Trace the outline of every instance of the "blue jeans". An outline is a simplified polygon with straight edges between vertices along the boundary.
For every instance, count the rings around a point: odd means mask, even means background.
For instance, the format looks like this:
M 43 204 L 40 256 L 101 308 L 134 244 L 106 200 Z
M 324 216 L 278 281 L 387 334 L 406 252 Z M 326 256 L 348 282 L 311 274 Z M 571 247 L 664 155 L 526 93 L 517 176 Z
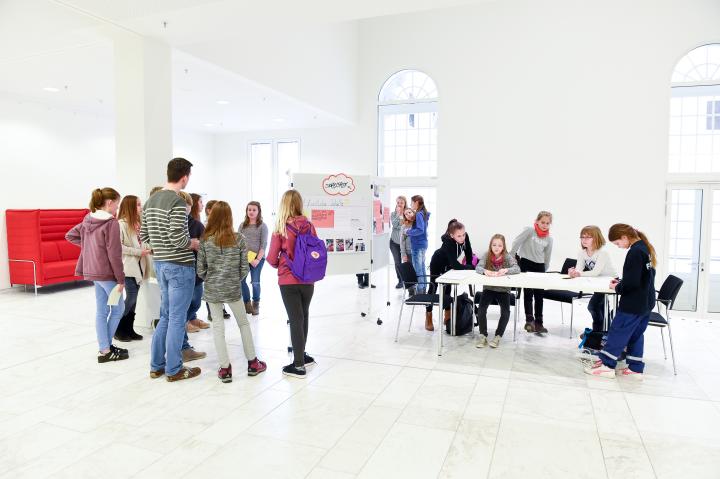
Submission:
M 617 361 L 624 357 L 630 370 L 641 374 L 644 369 L 643 355 L 644 349 L 644 333 L 648 325 L 650 314 L 632 314 L 618 310 L 608 332 L 606 344 L 600 354 L 603 364 L 612 369 L 616 367 Z
M 161 296 L 160 317 L 158 324 L 152 338 L 151 351 L 151 370 L 156 371 L 164 368 L 166 375 L 175 375 L 182 366 L 182 357 L 181 350 L 185 329 L 187 314 L 194 290 L 195 284 L 195 266 L 185 266 L 163 261 L 154 261 L 155 268 Z
M 191 301 L 188 310 L 187 314 L 186 323 L 192 320 L 197 318 L 197 313 L 201 307 L 202 297 L 204 290 L 204 282 L 200 282 L 195 284 Z M 190 349 L 191 347 L 187 333 L 187 330 L 185 330 L 183 339 L 182 350 Z
M 427 274 L 426 271 L 425 262 L 426 248 L 421 249 L 413 249 L 411 253 L 412 259 L 411 257 L 412 264 L 418 278 L 418 283 L 415 291 L 419 294 L 425 293 L 427 282 L 427 278 L 422 276 Z
M 260 275 L 266 258 L 262 258 L 256 267 L 250 266 L 250 270 L 248 277 L 250 277 L 253 291 L 252 297 L 252 301 L 259 301 L 261 289 L 260 280 Z M 247 277 L 242 281 L 242 294 L 244 302 L 248 302 L 251 300 L 249 288 L 246 281 Z
M 99 349 L 99 351 L 109 350 L 112 340 L 124 311 L 124 303 L 121 296 L 117 306 L 107 306 L 108 298 L 112 290 L 118 284 L 114 281 L 94 281 L 96 301 L 96 333 Z

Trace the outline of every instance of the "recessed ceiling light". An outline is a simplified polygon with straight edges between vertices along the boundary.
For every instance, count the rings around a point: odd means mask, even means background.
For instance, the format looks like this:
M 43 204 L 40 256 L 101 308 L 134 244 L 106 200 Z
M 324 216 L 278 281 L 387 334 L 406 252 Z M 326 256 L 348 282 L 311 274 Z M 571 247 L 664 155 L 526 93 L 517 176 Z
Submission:
M 204 123 L 203 126 L 206 127 L 210 128 L 215 126 L 215 124 L 213 123 Z
M 216 103 L 220 105 L 226 105 L 230 104 L 230 102 L 226 100 L 217 100 Z
M 285 119 L 283 118 L 274 118 L 272 121 L 280 123 L 285 122 Z
M 59 88 L 51 87 L 44 87 L 43 89 L 44 91 L 53 92 L 59 92 L 60 90 Z

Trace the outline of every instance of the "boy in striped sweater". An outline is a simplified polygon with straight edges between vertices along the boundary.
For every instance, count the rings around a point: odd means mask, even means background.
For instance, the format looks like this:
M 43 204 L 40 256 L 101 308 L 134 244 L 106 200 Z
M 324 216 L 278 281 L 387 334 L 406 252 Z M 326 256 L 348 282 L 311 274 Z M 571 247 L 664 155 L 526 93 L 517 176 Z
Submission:
M 150 378 L 157 378 L 165 374 L 169 382 L 192 378 L 200 375 L 200 368 L 187 368 L 183 366 L 181 349 L 183 341 L 187 313 L 193 293 L 195 281 L 195 259 L 193 253 L 199 247 L 199 240 L 190 238 L 188 232 L 186 203 L 177 193 L 186 187 L 191 173 L 192 164 L 184 158 L 175 158 L 168 163 L 167 172 L 167 183 L 162 190 L 154 194 L 146 201 L 142 212 L 140 237 L 142 242 L 151 244 L 153 252 L 153 261 L 161 294 L 160 319 L 152 338 Z

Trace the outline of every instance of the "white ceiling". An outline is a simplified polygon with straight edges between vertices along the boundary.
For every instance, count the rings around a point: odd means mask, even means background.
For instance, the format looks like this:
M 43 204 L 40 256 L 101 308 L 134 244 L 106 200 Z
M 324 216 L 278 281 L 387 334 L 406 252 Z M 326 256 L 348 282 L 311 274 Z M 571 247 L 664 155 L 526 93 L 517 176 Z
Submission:
M 66 109 L 111 117 L 113 113 L 113 49 L 107 33 L 115 28 L 160 38 L 175 48 L 173 60 L 173 116 L 175 125 L 190 129 L 219 132 L 335 126 L 347 123 L 312 106 L 230 72 L 230 64 L 211 63 L 182 52 L 177 48 L 197 42 L 226 41 L 248 22 L 294 23 L 334 22 L 487 1 L 482 0 L 365 0 L 361 2 L 334 0 L 224 0 L 0 0 L 0 90 L 4 95 Z M 60 88 L 56 93 L 44 91 L 45 86 Z M 216 100 L 227 100 L 229 105 L 217 105 Z

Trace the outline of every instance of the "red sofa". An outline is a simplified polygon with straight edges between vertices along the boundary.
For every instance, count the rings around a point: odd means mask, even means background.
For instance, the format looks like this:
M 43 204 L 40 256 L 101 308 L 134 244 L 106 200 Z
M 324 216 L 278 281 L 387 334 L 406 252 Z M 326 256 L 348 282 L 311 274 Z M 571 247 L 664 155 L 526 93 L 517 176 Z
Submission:
M 37 294 L 37 287 L 65 282 L 82 280 L 82 278 L 74 275 L 80 248 L 65 240 L 66 233 L 73 227 L 81 222 L 89 210 L 85 209 L 50 209 L 16 210 L 6 210 L 6 221 L 10 278 L 10 284 L 33 284 Z

